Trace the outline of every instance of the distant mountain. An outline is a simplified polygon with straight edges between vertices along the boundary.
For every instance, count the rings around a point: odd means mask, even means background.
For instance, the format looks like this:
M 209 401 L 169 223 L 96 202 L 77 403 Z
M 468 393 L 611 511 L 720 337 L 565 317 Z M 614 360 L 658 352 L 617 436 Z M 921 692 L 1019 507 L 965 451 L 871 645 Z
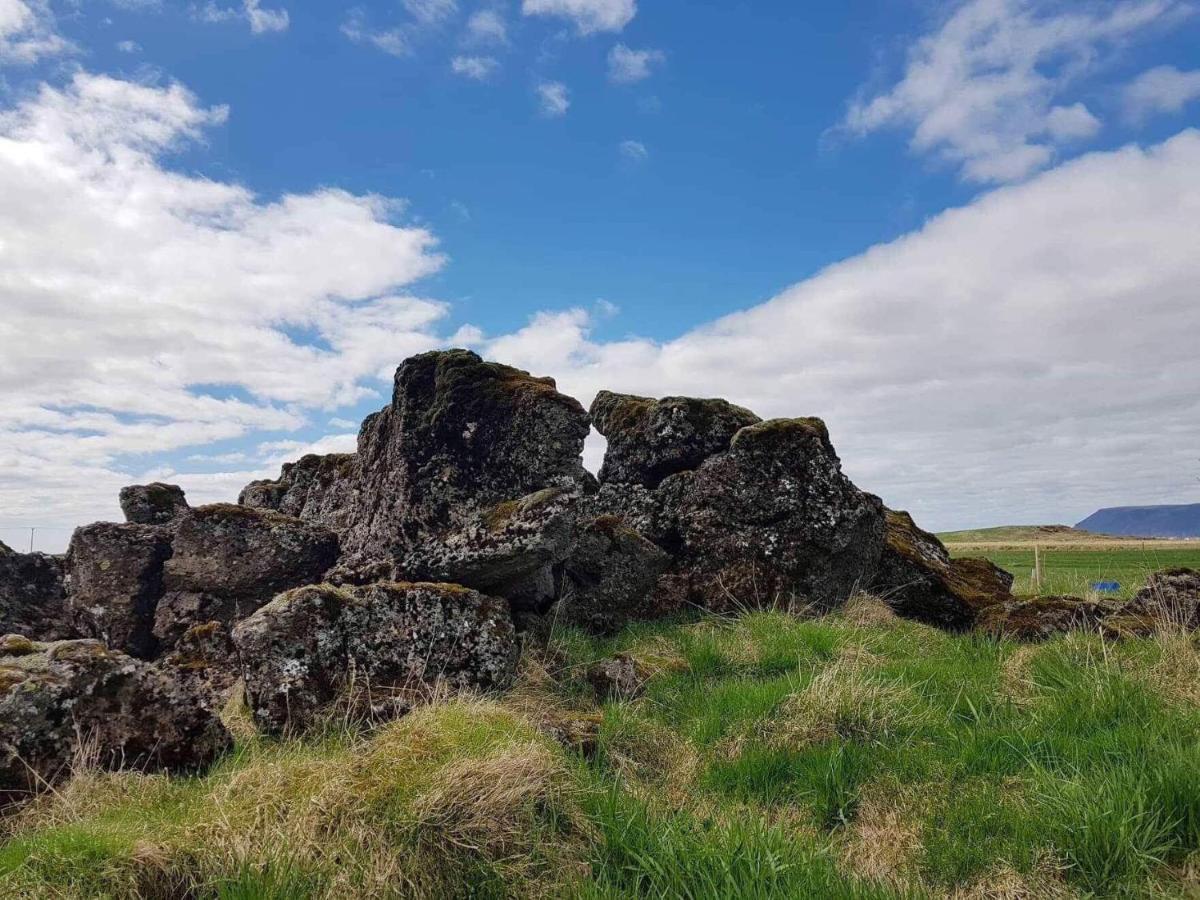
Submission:
M 1102 534 L 1142 537 L 1191 538 L 1200 537 L 1200 504 L 1106 508 L 1099 510 L 1079 523 L 1076 528 Z

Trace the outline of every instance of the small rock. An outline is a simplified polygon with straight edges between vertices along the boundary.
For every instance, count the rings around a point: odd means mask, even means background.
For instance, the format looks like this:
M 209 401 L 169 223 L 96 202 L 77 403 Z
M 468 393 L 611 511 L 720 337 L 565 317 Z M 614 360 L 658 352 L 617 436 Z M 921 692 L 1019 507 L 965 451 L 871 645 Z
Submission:
M 979 629 L 995 635 L 1022 641 L 1037 641 L 1074 631 L 1100 631 L 1104 616 L 1112 611 L 1112 606 L 1075 597 L 1057 596 L 1005 602 L 989 605 L 979 611 L 977 625 Z
M 129 486 L 121 489 L 119 496 L 120 506 L 128 523 L 146 525 L 163 525 L 171 523 L 186 513 L 189 507 L 182 487 L 156 482 L 151 484 Z
M 1194 631 L 1200 629 L 1200 572 L 1185 567 L 1155 573 L 1150 576 L 1145 587 L 1106 620 L 1105 625 L 1110 631 L 1124 635 L 1147 635 L 1162 629 Z
M 613 657 L 593 664 L 587 669 L 587 678 L 600 700 L 629 700 L 635 698 L 641 694 L 646 680 L 633 658 L 625 654 L 619 654 Z

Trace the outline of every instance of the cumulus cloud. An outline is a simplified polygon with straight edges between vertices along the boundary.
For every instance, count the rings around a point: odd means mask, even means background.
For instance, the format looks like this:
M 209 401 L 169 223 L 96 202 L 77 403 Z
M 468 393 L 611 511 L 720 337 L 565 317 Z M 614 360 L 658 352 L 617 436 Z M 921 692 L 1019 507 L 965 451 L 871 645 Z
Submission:
M 0 65 L 24 65 L 31 64 L 44 57 L 62 54 L 73 49 L 72 45 L 57 34 L 53 18 L 46 0 L 0 0 Z
M 1182 71 L 1173 66 L 1163 65 L 1146 71 L 1124 88 L 1122 96 L 1126 115 L 1132 121 L 1141 121 L 1155 114 L 1180 112 L 1187 104 L 1200 97 L 1200 70 Z
M 239 185 L 170 171 L 161 159 L 226 120 L 226 109 L 204 106 L 181 86 L 155 87 L 81 73 L 63 89 L 44 86 L 35 96 L 0 114 L 0 340 L 0 509 L 7 524 L 77 521 L 113 514 L 115 490 L 151 461 L 182 448 L 306 425 L 310 410 L 335 408 L 374 394 L 399 357 L 436 345 L 435 328 L 447 311 L 442 304 L 405 294 L 403 288 L 442 267 L 432 234 L 397 223 L 404 209 L 396 200 L 329 189 L 264 201 Z
M 205 6 L 198 9 L 197 14 L 201 21 L 212 23 L 220 23 L 241 20 L 248 22 L 252 33 L 259 34 L 286 31 L 290 24 L 290 18 L 287 9 L 269 9 L 261 7 L 261 0 L 244 0 L 240 8 L 219 6 L 211 0 Z
M 647 79 L 652 73 L 652 68 L 665 62 L 665 54 L 661 51 L 653 49 L 634 50 L 623 44 L 617 44 L 610 51 L 608 58 L 608 79 L 615 84 L 632 84 Z
M 551 81 L 538 84 L 536 90 L 540 111 L 543 116 L 551 118 L 561 117 L 566 114 L 570 106 L 569 92 L 567 86 L 561 82 Z
M 504 45 L 508 43 L 507 25 L 503 16 L 500 12 L 490 9 L 483 9 L 475 12 L 468 18 L 466 26 L 466 37 L 469 43 L 480 45 L 492 44 L 497 45 Z
M 487 56 L 459 56 L 452 57 L 451 68 L 454 73 L 470 79 L 482 81 L 487 79 L 499 69 L 499 61 L 493 57 Z
M 1121 0 L 1101 6 L 1038 3 L 1033 0 L 970 0 L 958 8 L 936 31 L 921 38 L 910 50 L 904 77 L 885 92 L 857 97 L 850 105 L 840 129 L 859 137 L 886 127 L 907 127 L 913 130 L 910 146 L 917 153 L 933 153 L 957 166 L 965 180 L 986 183 L 1019 180 L 1051 163 L 1064 143 L 1094 136 L 1102 124 L 1081 102 L 1064 102 L 1064 94 L 1112 48 L 1148 30 L 1190 14 L 1194 8 L 1184 0 Z
M 571 21 L 580 35 L 588 35 L 599 32 L 620 32 L 635 17 L 637 9 L 635 0 L 522 0 L 522 13 L 527 16 L 546 16 L 566 19 Z

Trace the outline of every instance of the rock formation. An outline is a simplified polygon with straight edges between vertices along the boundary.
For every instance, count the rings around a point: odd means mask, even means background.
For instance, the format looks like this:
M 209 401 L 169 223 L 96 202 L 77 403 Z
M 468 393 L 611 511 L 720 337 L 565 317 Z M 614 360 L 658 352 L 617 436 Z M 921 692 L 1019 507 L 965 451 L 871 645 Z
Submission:
M 358 476 L 356 454 L 336 454 L 322 455 L 309 454 L 294 463 L 284 463 L 279 479 L 252 482 L 243 489 L 238 499 L 239 504 L 247 507 L 272 510 L 322 526 L 340 534 L 349 526 L 353 512 Z
M 37 640 L 52 640 L 77 636 L 65 605 L 64 565 L 59 558 L 38 553 L 19 554 L 0 542 L 0 633 L 18 633 Z
M 179 486 L 156 482 L 151 484 L 129 486 L 121 489 L 119 496 L 120 505 L 128 523 L 147 525 L 163 525 L 171 523 L 186 513 L 189 508 L 184 492 Z
M 488 689 L 506 687 L 515 672 L 517 646 L 507 603 L 455 585 L 394 583 L 385 582 L 357 588 L 307 587 L 284 593 L 234 628 L 233 637 L 241 658 L 247 698 L 255 720 L 263 730 L 274 733 L 307 727 L 321 708 L 345 692 L 355 690 L 374 716 L 394 714 L 441 687 Z

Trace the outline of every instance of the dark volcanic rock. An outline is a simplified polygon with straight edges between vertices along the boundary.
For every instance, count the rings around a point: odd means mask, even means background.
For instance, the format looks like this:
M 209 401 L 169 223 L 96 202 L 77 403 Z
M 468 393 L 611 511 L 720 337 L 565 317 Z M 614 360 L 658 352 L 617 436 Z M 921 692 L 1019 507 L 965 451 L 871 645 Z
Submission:
M 856 488 L 844 475 L 823 421 L 811 419 L 776 419 L 744 428 L 735 435 L 728 452 L 710 458 L 698 469 L 669 477 L 658 490 L 662 503 L 660 544 L 675 558 L 673 589 L 680 599 L 711 610 L 803 604 L 821 609 L 836 606 L 869 581 L 879 562 L 884 536 L 884 512 L 879 499 Z
M 174 521 L 186 513 L 189 508 L 184 492 L 179 486 L 155 482 L 147 485 L 135 485 L 122 488 L 119 495 L 120 506 L 128 523 L 146 525 L 163 525 Z
M 886 545 L 872 589 L 900 616 L 953 630 L 964 630 L 974 627 L 982 610 L 1012 602 L 1011 588 L 1013 577 L 987 560 L 979 558 L 953 559 L 938 538 L 916 526 L 909 513 L 887 510 Z
M 727 451 L 735 434 L 742 428 L 759 423 L 761 419 L 752 412 L 719 399 L 668 397 L 661 400 L 602 391 L 596 397 L 590 409 L 591 422 L 607 440 L 608 445 L 600 476 L 600 482 L 632 483 L 655 488 L 669 475 L 696 468 L 711 456 Z
M 1159 629 L 1192 631 L 1200 629 L 1200 571 L 1184 568 L 1163 571 L 1152 574 L 1144 587 L 1122 607 L 1106 620 L 1106 627 L 1114 633 L 1129 635 L 1148 635 Z
M 310 454 L 293 463 L 284 464 L 279 479 L 251 482 L 239 495 L 238 504 L 253 508 L 268 509 L 324 526 L 339 534 L 349 525 L 354 511 L 358 472 L 356 454 L 338 454 L 320 455 Z
M 65 604 L 64 569 L 62 561 L 55 557 L 37 553 L 25 554 L 16 552 L 0 542 L 0 633 L 18 633 L 37 640 L 52 640 L 78 636 Z
M 653 619 L 673 610 L 654 605 L 661 600 L 654 594 L 658 578 L 670 565 L 671 559 L 664 551 L 613 516 L 603 516 L 595 519 L 582 529 L 570 555 L 564 564 L 564 585 L 561 598 L 553 613 L 556 623 L 581 627 L 596 634 L 613 633 L 632 621 Z
M 283 590 L 319 582 L 338 557 L 337 536 L 323 527 L 270 511 L 227 504 L 217 504 L 196 508 L 177 524 L 173 544 L 174 552 L 163 568 L 163 594 L 155 612 L 154 633 L 164 647 L 170 647 L 191 626 L 217 620 L 228 625 L 249 615 Z
M 191 626 L 177 640 L 173 650 L 160 661 L 164 669 L 173 671 L 182 680 L 190 683 L 208 695 L 214 709 L 224 700 L 240 675 L 240 670 L 236 648 L 233 643 L 227 626 L 218 620 Z
M 301 588 L 282 595 L 234 628 L 233 637 L 241 658 L 248 702 L 259 726 L 272 733 L 305 728 L 324 705 L 354 688 L 375 715 L 396 714 L 437 687 L 493 689 L 508 686 L 515 672 L 517 646 L 507 603 L 452 584 L 378 583 L 364 587 L 343 589 L 325 585 Z
M 43 644 L 12 636 L 0 639 L 0 800 L 12 802 L 66 778 L 81 751 L 102 768 L 193 770 L 207 765 L 230 746 L 230 736 L 219 720 L 205 705 L 200 694 L 169 673 L 106 648 L 99 641 L 83 640 Z
M 1113 605 L 1073 597 L 1062 596 L 1058 597 L 1042 597 L 1025 600 L 1015 600 L 989 605 L 978 612 L 977 627 L 994 635 L 1025 641 L 1036 641 L 1073 631 L 1099 631 L 1105 616 L 1113 611 Z
M 405 361 L 396 372 L 392 404 L 365 421 L 359 435 L 358 461 L 361 472 L 354 517 L 343 539 L 354 566 L 370 568 L 371 561 L 412 562 L 409 551 L 433 539 L 448 537 L 479 513 L 549 488 L 578 489 L 585 481 L 580 452 L 589 429 L 587 414 L 575 400 L 558 392 L 552 379 L 538 378 L 510 367 L 484 361 L 465 349 L 422 354 Z
M 75 530 L 66 557 L 70 579 L 69 607 L 82 634 L 104 641 L 110 647 L 144 659 L 152 658 L 158 652 L 153 630 L 155 612 L 162 590 L 164 562 L 171 556 L 171 533 L 166 528 L 147 525 L 120 523 L 95 523 Z
M 640 694 L 647 679 L 633 658 L 625 654 L 618 654 L 612 657 L 593 664 L 587 670 L 587 678 L 600 700 L 627 700 L 635 698 Z

